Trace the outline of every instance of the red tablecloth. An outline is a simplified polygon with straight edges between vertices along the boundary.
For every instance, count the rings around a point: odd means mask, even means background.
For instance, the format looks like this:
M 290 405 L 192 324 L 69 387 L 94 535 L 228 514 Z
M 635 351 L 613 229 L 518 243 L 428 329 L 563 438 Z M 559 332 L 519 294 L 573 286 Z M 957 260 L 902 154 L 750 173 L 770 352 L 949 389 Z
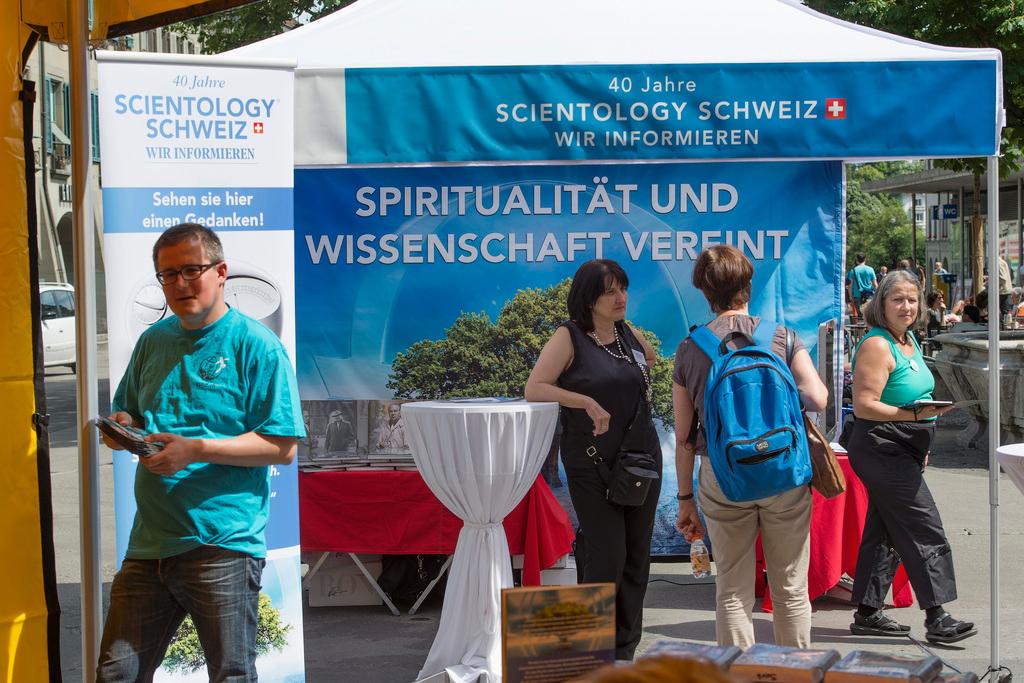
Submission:
M 301 547 L 305 551 L 369 553 L 376 554 L 453 554 L 463 522 L 439 503 L 417 471 L 373 471 L 299 472 L 299 486 Z M 503 522 L 511 553 L 524 555 L 523 585 L 540 584 L 540 570 L 551 566 L 556 560 L 570 551 L 574 535 L 569 519 L 542 478 L 538 478 L 525 497 Z
M 811 600 L 820 597 L 837 584 L 844 572 L 853 577 L 855 573 L 856 563 L 867 511 L 867 493 L 862 483 L 853 471 L 847 455 L 836 455 L 846 479 L 847 485 L 845 493 L 827 500 L 817 492 L 813 492 L 813 506 L 810 530 L 810 560 L 808 574 L 808 587 Z M 901 564 L 893 583 L 893 600 L 896 607 L 904 607 L 913 604 L 913 598 L 907 575 Z M 765 565 L 760 537 L 757 544 L 757 596 L 764 595 L 762 607 L 765 611 L 772 611 L 771 595 L 766 589 Z

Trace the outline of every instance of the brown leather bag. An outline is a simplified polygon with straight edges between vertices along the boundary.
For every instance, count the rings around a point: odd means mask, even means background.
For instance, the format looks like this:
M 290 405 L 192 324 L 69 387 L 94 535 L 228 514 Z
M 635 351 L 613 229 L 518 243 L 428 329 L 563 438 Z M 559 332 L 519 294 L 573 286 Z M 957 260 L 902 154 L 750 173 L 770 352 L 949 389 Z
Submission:
M 806 412 L 802 412 L 812 469 L 811 487 L 826 498 L 832 498 L 844 492 L 846 487 L 845 477 L 840 467 L 828 440 L 813 421 L 808 418 Z M 787 365 L 792 366 L 793 357 L 795 353 L 795 333 L 786 327 L 786 359 Z
M 811 486 L 826 498 L 832 498 L 844 492 L 846 485 L 845 477 L 829 442 L 822 433 L 815 422 L 811 421 L 804 412 L 803 417 L 806 431 L 812 470 Z

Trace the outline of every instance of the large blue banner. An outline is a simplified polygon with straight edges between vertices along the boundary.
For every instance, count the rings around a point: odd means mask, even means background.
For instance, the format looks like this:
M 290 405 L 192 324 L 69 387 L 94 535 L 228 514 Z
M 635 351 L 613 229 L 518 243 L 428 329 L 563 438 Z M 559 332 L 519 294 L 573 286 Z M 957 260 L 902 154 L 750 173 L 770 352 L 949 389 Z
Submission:
M 300 391 L 305 401 L 334 402 L 390 399 L 397 395 L 464 395 L 468 392 L 521 392 L 523 387 L 485 381 L 518 373 L 525 382 L 524 346 L 538 348 L 553 330 L 536 324 L 550 309 L 552 296 L 585 260 L 598 257 L 618 260 L 630 276 L 628 319 L 658 339 L 664 370 L 690 327 L 713 317 L 703 297 L 690 283 L 693 263 L 702 248 L 725 242 L 739 247 L 756 265 L 751 312 L 793 326 L 814 354 L 819 325 L 840 315 L 842 252 L 842 165 L 837 162 L 776 163 L 632 164 L 541 166 L 298 169 L 295 176 L 297 344 Z M 669 425 L 661 424 L 666 464 L 664 498 L 653 550 L 660 554 L 683 553 L 686 545 L 674 529 L 673 437 Z M 463 352 L 458 368 L 445 366 Z M 655 373 L 667 387 L 668 375 Z
M 347 145 L 348 163 L 383 163 L 510 160 L 733 159 L 982 156 L 997 152 L 998 64 L 993 60 L 956 61 L 548 66 L 352 69 L 345 71 Z M 934 107 L 935 98 L 951 96 L 951 83 L 964 107 Z

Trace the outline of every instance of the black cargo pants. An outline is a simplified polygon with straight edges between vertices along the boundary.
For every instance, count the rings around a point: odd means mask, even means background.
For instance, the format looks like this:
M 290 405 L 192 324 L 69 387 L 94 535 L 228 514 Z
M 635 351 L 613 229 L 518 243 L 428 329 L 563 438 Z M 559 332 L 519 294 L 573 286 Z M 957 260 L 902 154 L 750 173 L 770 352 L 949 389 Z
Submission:
M 858 556 L 852 599 L 856 603 L 881 609 L 901 559 L 922 610 L 954 601 L 957 596 L 952 555 L 935 502 L 923 477 L 924 459 L 929 450 L 934 432 L 934 422 L 879 422 L 857 418 L 848 446 L 851 466 L 866 488 L 869 500 L 865 525 Z

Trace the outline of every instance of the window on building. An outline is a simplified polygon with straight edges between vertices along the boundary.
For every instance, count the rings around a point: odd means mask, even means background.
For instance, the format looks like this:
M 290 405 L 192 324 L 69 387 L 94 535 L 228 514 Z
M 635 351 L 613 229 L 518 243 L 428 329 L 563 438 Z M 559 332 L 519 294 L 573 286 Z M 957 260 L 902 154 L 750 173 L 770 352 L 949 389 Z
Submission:
M 157 34 L 156 30 L 148 30 L 145 34 L 145 40 L 144 49 L 148 51 L 154 52 L 158 51 L 158 47 Z
M 53 153 L 54 141 L 70 145 L 69 128 L 70 124 L 69 113 L 69 85 L 58 79 L 47 76 L 44 83 L 46 106 L 44 126 L 46 138 L 46 153 Z
M 91 156 L 93 162 L 100 162 L 99 114 L 98 107 L 98 93 L 90 93 L 90 112 L 91 134 Z
M 170 53 L 173 51 L 172 46 L 172 35 L 169 31 L 165 30 L 161 33 L 162 42 L 161 47 L 161 51 L 165 53 Z

